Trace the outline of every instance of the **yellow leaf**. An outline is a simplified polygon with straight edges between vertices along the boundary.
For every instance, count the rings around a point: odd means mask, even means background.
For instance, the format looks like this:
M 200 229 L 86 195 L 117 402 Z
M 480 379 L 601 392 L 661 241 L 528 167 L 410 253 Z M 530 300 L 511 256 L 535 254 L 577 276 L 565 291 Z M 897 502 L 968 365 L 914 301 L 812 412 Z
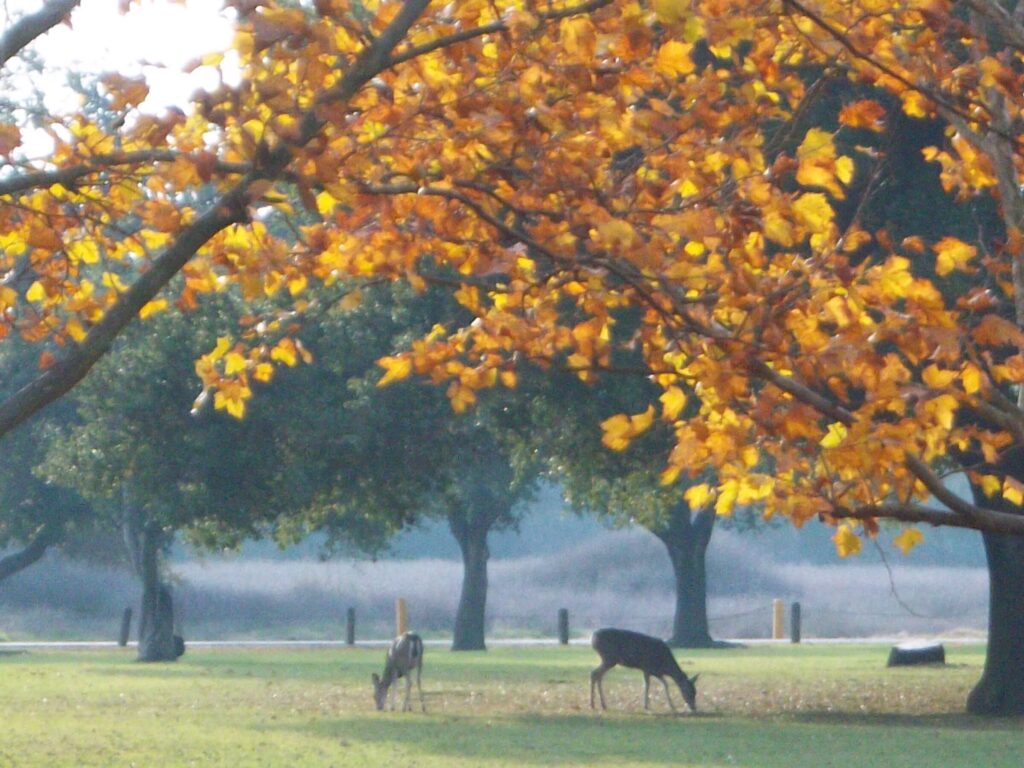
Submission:
M 965 366 L 961 378 L 964 389 L 967 394 L 973 394 L 979 391 L 982 385 L 982 373 L 977 367 L 970 363 Z
M 693 46 L 676 40 L 670 40 L 660 47 L 656 56 L 654 67 L 655 71 L 668 77 L 675 77 L 692 73 L 696 68 L 690 56 Z
M 603 431 L 602 443 L 612 450 L 621 451 L 628 447 L 632 436 L 630 418 L 623 414 L 618 414 L 607 419 L 600 424 Z
M 838 447 L 846 437 L 848 433 L 847 427 L 842 422 L 834 422 L 828 426 L 828 432 L 824 438 L 819 442 L 823 448 L 830 449 Z
M 597 36 L 596 29 L 588 17 L 577 16 L 564 18 L 560 23 L 560 35 L 562 44 L 567 54 L 583 59 L 592 59 L 596 50 Z
M 1002 484 L 998 477 L 991 475 L 986 475 L 981 478 L 981 487 L 986 496 L 991 497 L 1000 491 L 1002 487 Z
M 651 404 L 643 413 L 634 415 L 630 417 L 631 427 L 635 436 L 647 430 L 652 425 L 655 414 L 655 408 Z
M 307 277 L 303 274 L 299 274 L 299 275 L 289 280 L 287 284 L 288 289 L 291 296 L 295 296 L 302 292 L 307 287 Z
M 72 318 L 67 324 L 65 329 L 69 336 L 76 342 L 80 342 L 85 338 L 87 334 L 80 322 L 76 319 Z
M 167 300 L 161 298 L 146 303 L 139 311 L 139 317 L 144 320 L 151 316 L 164 310 L 167 308 L 168 304 Z
M 378 381 L 377 386 L 382 387 L 394 382 L 407 378 L 412 373 L 412 363 L 410 359 L 406 357 L 384 357 L 378 361 L 378 365 L 384 368 L 386 372 L 384 376 Z
M 682 468 L 677 466 L 667 466 L 661 473 L 659 477 L 659 483 L 663 486 L 667 486 L 675 483 L 681 473 Z
M 448 391 L 449 400 L 453 409 L 456 413 L 462 413 L 475 403 L 477 399 L 476 394 L 474 390 L 457 382 L 453 382 Z
M 721 484 L 718 497 L 715 503 L 715 510 L 717 515 L 724 516 L 728 516 L 732 514 L 739 492 L 739 483 L 735 480 L 728 480 Z
M 702 509 L 713 496 L 712 490 L 707 484 L 704 483 L 692 486 L 684 493 L 684 497 L 691 510 L 697 510 Z
M 32 302 L 41 302 L 46 300 L 47 296 L 44 286 L 38 281 L 34 281 L 26 293 L 26 299 Z
M 923 541 L 923 535 L 917 528 L 907 528 L 901 534 L 894 538 L 893 543 L 902 551 L 904 555 L 908 555 L 913 548 Z
M 283 339 L 275 346 L 271 352 L 271 360 L 282 362 L 288 366 L 293 368 L 297 363 L 297 356 L 295 346 L 291 339 Z
M 901 95 L 901 99 L 903 103 L 903 109 L 906 114 L 911 117 L 923 118 L 927 116 L 929 111 L 929 101 L 924 95 L 917 91 L 906 90 Z
M 797 152 L 799 162 L 796 178 L 799 183 L 808 186 L 823 187 L 836 197 L 841 199 L 845 196 L 837 180 L 847 184 L 852 177 L 853 165 L 851 158 L 843 157 L 840 165 L 831 133 L 817 128 L 812 128 L 807 133 Z
M 254 378 L 259 381 L 265 383 L 270 382 L 274 374 L 274 367 L 270 363 L 262 362 L 255 367 L 254 374 Z
M 941 389 L 947 387 L 951 382 L 957 378 L 957 373 L 954 371 L 940 369 L 935 364 L 931 364 L 922 372 L 922 378 L 929 387 L 935 389 Z
M 947 429 L 951 429 L 953 425 L 955 412 L 958 406 L 956 398 L 951 395 L 946 394 L 932 399 L 925 404 L 925 409 L 936 416 L 938 423 Z
M 1008 477 L 1004 479 L 1003 488 L 1003 497 L 1012 504 L 1019 506 L 1024 505 L 1024 485 L 1013 479 Z
M 969 270 L 969 263 L 977 254 L 976 248 L 963 242 L 956 238 L 947 236 L 938 241 L 933 247 L 937 255 L 936 264 L 936 273 L 940 276 L 945 276 L 955 270 L 965 271 Z
M 757 465 L 757 464 L 760 459 L 760 454 L 758 448 L 754 445 L 747 445 L 742 449 L 741 456 L 745 466 L 748 468 L 752 468 Z
M 123 282 L 118 274 L 110 272 L 104 272 L 102 276 L 102 284 L 109 288 L 111 288 L 120 293 L 125 293 L 128 289 L 127 287 Z
M 230 347 L 231 345 L 231 341 L 229 337 L 218 337 L 216 345 L 209 355 L 210 360 L 216 360 L 224 356 Z
M 75 263 L 82 262 L 89 264 L 95 264 L 99 259 L 99 250 L 97 244 L 93 241 L 87 240 L 73 242 L 67 245 L 65 249 L 71 261 Z
M 852 530 L 849 526 L 842 524 L 832 538 L 836 546 L 837 552 L 840 557 L 844 558 L 852 554 L 858 553 L 861 549 L 861 540 Z
M 815 192 L 802 194 L 793 204 L 793 211 L 812 233 L 826 233 L 831 226 L 834 216 L 834 212 L 825 195 Z
M 664 393 L 659 398 L 663 407 L 663 415 L 665 419 L 671 421 L 676 419 L 686 404 L 687 400 L 686 394 L 678 387 L 673 386 L 666 389 Z
M 247 362 L 246 358 L 242 355 L 236 352 L 229 352 L 225 358 L 225 375 L 230 376 L 245 370 Z

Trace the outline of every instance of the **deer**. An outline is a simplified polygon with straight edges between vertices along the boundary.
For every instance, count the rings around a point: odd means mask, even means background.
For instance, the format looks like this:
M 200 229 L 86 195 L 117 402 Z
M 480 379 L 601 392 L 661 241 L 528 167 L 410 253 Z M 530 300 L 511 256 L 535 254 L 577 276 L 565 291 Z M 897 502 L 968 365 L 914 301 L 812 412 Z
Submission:
M 425 712 L 421 681 L 423 650 L 423 641 L 417 634 L 407 632 L 394 639 L 387 653 L 384 670 L 380 676 L 374 672 L 371 676 L 374 688 L 374 698 L 377 710 L 383 710 L 390 688 L 391 694 L 391 710 L 395 710 L 395 683 L 400 678 L 406 678 L 406 694 L 402 712 L 412 710 L 411 701 L 412 673 L 416 672 L 416 680 L 422 711 Z
M 678 712 L 672 700 L 665 677 L 675 680 L 686 703 L 691 711 L 696 711 L 696 689 L 695 684 L 699 674 L 689 678 L 679 666 L 668 645 L 661 639 L 628 630 L 612 628 L 602 628 L 592 634 L 591 645 L 601 658 L 601 664 L 591 672 L 590 706 L 595 709 L 594 690 L 596 685 L 599 694 L 602 709 L 607 709 L 601 681 L 608 670 L 618 665 L 641 670 L 644 676 L 644 708 L 649 711 L 649 689 L 651 676 L 657 677 L 663 684 L 669 704 L 674 712 Z

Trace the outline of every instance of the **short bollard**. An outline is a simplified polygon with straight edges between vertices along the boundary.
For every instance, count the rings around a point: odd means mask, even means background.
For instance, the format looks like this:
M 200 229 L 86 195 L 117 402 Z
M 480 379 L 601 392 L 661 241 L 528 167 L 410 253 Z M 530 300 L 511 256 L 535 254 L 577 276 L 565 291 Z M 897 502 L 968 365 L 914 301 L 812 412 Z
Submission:
M 132 610 L 130 607 L 126 607 L 123 613 L 118 644 L 119 646 L 123 647 L 127 645 L 130 636 L 130 632 L 132 616 Z
M 774 599 L 772 605 L 773 609 L 772 632 L 772 639 L 778 640 L 784 638 L 784 602 L 780 599 Z
M 791 635 L 791 643 L 798 644 L 801 640 L 801 606 L 799 602 L 793 602 L 791 605 L 791 619 L 790 623 Z
M 564 645 L 568 645 L 569 641 L 569 617 L 568 610 L 564 608 L 558 610 L 558 632 L 559 644 Z
M 355 645 L 355 609 L 351 607 L 347 609 L 346 622 L 346 644 L 350 646 Z
M 403 635 L 408 629 L 407 608 L 406 601 L 402 598 L 397 598 L 395 602 L 396 637 Z

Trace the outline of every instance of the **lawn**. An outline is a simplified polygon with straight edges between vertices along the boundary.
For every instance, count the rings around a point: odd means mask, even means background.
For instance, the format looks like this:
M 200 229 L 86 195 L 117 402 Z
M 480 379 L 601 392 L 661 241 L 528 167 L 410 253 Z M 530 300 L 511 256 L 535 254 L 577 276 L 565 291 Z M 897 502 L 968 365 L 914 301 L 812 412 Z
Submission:
M 984 651 L 979 646 L 947 647 L 947 667 L 886 670 L 886 646 L 779 645 L 676 653 L 688 673 L 700 672 L 697 715 L 671 716 L 660 685 L 652 685 L 652 714 L 642 712 L 642 675 L 632 670 L 612 670 L 604 682 L 610 711 L 600 715 L 589 710 L 588 675 L 597 658 L 587 647 L 497 648 L 485 653 L 458 653 L 427 647 L 424 678 L 428 714 L 376 713 L 368 677 L 383 664 L 381 649 L 255 650 L 190 650 L 177 664 L 141 665 L 128 650 L 47 652 L 0 655 L 0 767 L 69 766 L 232 766 L 419 766 L 732 766 L 805 768 L 872 766 L 985 767 L 1024 765 L 1024 734 L 1020 720 L 984 720 L 961 714 L 967 691 L 980 674 Z

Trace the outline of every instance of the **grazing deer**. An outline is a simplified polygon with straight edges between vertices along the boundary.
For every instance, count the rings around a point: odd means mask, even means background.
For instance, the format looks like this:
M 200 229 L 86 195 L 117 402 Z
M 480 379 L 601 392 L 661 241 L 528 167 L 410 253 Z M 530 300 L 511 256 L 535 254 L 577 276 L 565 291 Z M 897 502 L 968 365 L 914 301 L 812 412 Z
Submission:
M 422 709 L 425 713 L 425 707 L 420 679 L 422 670 L 423 642 L 417 634 L 407 632 L 394 640 L 387 653 L 385 667 L 382 675 L 372 674 L 375 704 L 378 710 L 383 710 L 389 690 L 391 690 L 391 710 L 395 709 L 395 682 L 403 676 L 406 680 L 406 694 L 402 712 L 411 710 L 412 671 L 416 672 L 416 681 Z
M 595 708 L 594 695 L 595 684 L 599 693 L 602 709 L 606 709 L 602 680 L 606 672 L 617 665 L 642 670 L 644 677 L 644 708 L 649 710 L 649 682 L 652 675 L 662 681 L 672 711 L 677 711 L 671 697 L 665 676 L 671 677 L 677 684 L 690 711 L 696 711 L 696 692 L 695 683 L 699 675 L 689 679 L 679 666 L 667 644 L 660 639 L 632 631 L 605 627 L 594 632 L 591 643 L 601 659 L 601 665 L 591 672 L 590 708 Z

